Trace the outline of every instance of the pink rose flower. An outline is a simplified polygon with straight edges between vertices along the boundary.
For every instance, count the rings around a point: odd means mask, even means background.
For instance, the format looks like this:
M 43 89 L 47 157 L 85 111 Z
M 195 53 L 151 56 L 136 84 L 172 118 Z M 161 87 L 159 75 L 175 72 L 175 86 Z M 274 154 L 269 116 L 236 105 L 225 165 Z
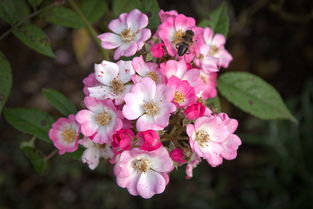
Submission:
M 75 115 L 71 114 L 66 118 L 60 118 L 54 123 L 53 123 L 51 128 L 49 131 L 49 137 L 52 141 L 55 147 L 59 150 L 59 154 L 62 155 L 66 152 L 73 152 L 77 150 L 78 148 L 78 141 L 80 130 L 79 124 L 77 123 L 75 119 Z
M 205 114 L 206 108 L 203 104 L 199 103 L 195 103 L 187 107 L 184 111 L 185 117 L 190 120 L 195 120 L 200 117 L 201 117 Z
M 84 135 L 89 137 L 95 142 L 101 144 L 110 142 L 112 136 L 114 132 L 122 128 L 122 122 L 121 120 L 122 116 L 120 112 L 116 110 L 115 106 L 111 100 L 98 100 L 91 97 L 87 97 L 83 100 L 85 104 L 88 109 L 81 110 L 76 114 L 76 118 L 77 122 L 81 125 L 81 130 Z
M 222 143 L 223 144 L 231 134 L 228 129 L 228 128 L 220 117 L 212 115 L 208 117 L 204 116 L 199 118 L 195 121 L 194 125 L 190 124 L 187 125 L 187 133 L 189 137 L 189 144 L 193 151 L 201 157 L 205 158 L 211 166 L 215 167 L 221 164 L 223 160 L 221 154 L 224 150 Z
M 190 86 L 189 82 L 185 80 L 183 80 L 183 81 L 174 76 L 173 76 L 168 80 L 167 85 L 168 87 L 173 89 L 174 93 L 173 102 L 177 107 L 184 107 L 195 102 L 196 102 L 197 99 L 194 88 Z
M 124 150 L 128 150 L 132 148 L 132 141 L 134 137 L 134 134 L 132 130 L 128 129 L 122 129 L 120 130 L 115 132 L 113 135 L 112 147 L 122 151 Z
M 90 96 L 99 99 L 114 99 L 116 105 L 121 105 L 124 101 L 124 97 L 129 91 L 133 84 L 128 84 L 132 77 L 135 73 L 131 63 L 131 61 L 123 61 L 121 60 L 116 63 L 111 62 L 103 60 L 101 64 L 95 64 L 95 76 L 100 85 L 88 88 L 89 93 L 90 91 Z
M 137 135 L 138 141 L 137 145 L 141 146 L 140 147 L 140 149 L 147 151 L 152 151 L 157 149 L 162 146 L 162 144 L 160 140 L 160 137 L 156 131 L 152 130 L 146 130 L 148 131 L 139 132 Z
M 194 47 L 196 50 L 196 54 L 198 58 L 199 59 L 194 62 L 209 71 L 218 71 L 218 69 L 214 67 L 214 62 L 216 62 L 217 66 L 221 66 L 225 68 L 227 68 L 229 64 L 232 60 L 233 59 L 230 53 L 226 50 L 224 46 L 226 41 L 225 37 L 221 34 L 214 34 L 214 32 L 209 28 L 197 28 L 198 32 L 196 33 L 195 38 L 198 40 L 195 47 Z
M 101 40 L 101 46 L 106 49 L 113 49 L 117 48 L 114 54 L 114 59 L 116 60 L 123 56 L 128 56 L 126 57 L 132 56 L 143 47 L 144 43 L 151 37 L 151 31 L 145 28 L 148 24 L 148 17 L 137 9 L 135 9 L 130 12 L 121 14 L 118 19 L 115 19 L 110 22 L 108 26 L 109 29 L 115 33 L 108 32 L 102 34 L 97 37 Z
M 173 161 L 180 163 L 184 163 L 187 161 L 184 158 L 184 154 L 182 149 L 180 148 L 176 148 L 174 149 L 169 153 L 171 158 L 172 158 Z
M 132 81 L 135 83 L 137 83 L 141 81 L 143 77 L 144 78 L 147 77 L 152 79 L 156 84 L 159 84 L 164 82 L 164 78 L 157 64 L 152 62 L 145 62 L 142 57 L 141 55 L 140 57 L 136 57 L 132 60 L 132 64 L 133 68 L 137 74 L 134 74 L 132 77 Z
M 163 147 L 150 152 L 148 152 L 135 148 L 128 151 L 122 152 L 120 157 L 114 168 L 114 173 L 117 179 L 117 183 L 120 187 L 128 189 L 129 193 L 135 196 L 139 195 L 145 199 L 150 198 L 154 195 L 162 193 L 169 181 L 168 173 L 172 171 L 173 167 L 173 162 L 170 157 L 167 150 Z
M 158 43 L 153 45 L 152 45 L 150 49 L 151 53 L 152 56 L 156 58 L 160 58 L 164 56 L 165 52 L 163 46 L 164 48 L 164 44 L 162 43 Z
M 192 30 L 195 26 L 195 22 L 194 18 L 188 17 L 182 14 L 179 14 L 176 16 L 170 14 L 165 18 L 161 18 L 165 21 L 159 26 L 157 31 L 158 35 L 163 42 L 168 52 L 171 56 L 175 56 L 177 53 L 177 49 L 176 45 L 182 41 L 182 38 L 187 30 Z
M 171 103 L 173 96 L 173 91 L 162 84 L 156 85 L 152 79 L 148 78 L 142 78 L 141 82 L 137 83 L 133 86 L 131 90 L 125 97 L 125 104 L 123 108 L 123 116 L 129 120 L 133 120 L 138 119 L 136 122 L 136 127 L 138 131 L 155 130 L 161 130 L 169 124 L 169 120 L 170 114 L 176 110 L 175 105 Z
M 95 143 L 90 139 L 87 137 L 85 137 L 81 140 L 79 140 L 79 144 L 80 144 L 86 148 L 82 155 L 82 161 L 83 163 L 87 163 L 89 168 L 92 170 L 94 170 L 98 165 L 100 161 L 100 158 L 103 158 L 107 160 L 111 159 L 115 156 L 114 155 L 109 145 L 109 144 L 104 145 Z

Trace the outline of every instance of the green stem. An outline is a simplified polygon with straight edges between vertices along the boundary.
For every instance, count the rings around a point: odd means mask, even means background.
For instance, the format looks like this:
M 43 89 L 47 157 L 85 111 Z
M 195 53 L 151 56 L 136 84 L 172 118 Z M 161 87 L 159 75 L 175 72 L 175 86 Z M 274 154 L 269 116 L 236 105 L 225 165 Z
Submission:
M 53 157 L 57 152 L 57 150 L 54 150 L 50 152 L 45 158 L 46 162 L 47 161 Z
M 97 34 L 96 32 L 88 20 L 79 7 L 74 0 L 68 0 L 69 3 L 74 10 L 80 17 L 81 19 L 84 23 L 91 36 L 97 44 L 102 53 L 104 57 L 104 59 L 108 60 L 109 59 L 109 55 L 107 51 L 102 49 L 100 39 L 97 38 Z

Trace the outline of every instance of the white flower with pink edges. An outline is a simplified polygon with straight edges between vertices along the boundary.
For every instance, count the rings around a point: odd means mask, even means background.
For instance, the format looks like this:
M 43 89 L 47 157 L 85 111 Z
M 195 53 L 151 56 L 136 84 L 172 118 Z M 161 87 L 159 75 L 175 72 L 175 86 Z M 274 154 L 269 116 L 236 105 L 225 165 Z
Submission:
M 132 78 L 133 82 L 136 83 L 140 82 L 142 78 L 148 77 L 152 79 L 156 84 L 163 83 L 164 81 L 164 77 L 161 72 L 156 63 L 148 62 L 146 62 L 144 61 L 142 56 L 138 57 L 135 57 L 132 62 L 132 64 L 133 68 L 137 74 L 133 75 Z
M 101 41 L 101 46 L 105 49 L 113 49 L 117 48 L 114 54 L 114 59 L 117 60 L 122 56 L 126 56 L 127 57 L 132 56 L 143 47 L 145 42 L 151 37 L 151 33 L 150 29 L 145 28 L 148 24 L 148 17 L 137 9 L 135 9 L 130 12 L 121 14 L 118 19 L 114 19 L 109 23 L 108 27 L 113 33 L 109 32 L 99 35 L 98 37 Z
M 107 160 L 112 159 L 114 156 L 114 154 L 111 149 L 109 145 L 110 144 L 98 144 L 93 141 L 90 138 L 86 137 L 82 138 L 84 139 L 79 140 L 79 144 L 80 144 L 86 148 L 83 153 L 81 158 L 83 163 L 87 163 L 89 168 L 92 170 L 93 170 L 97 167 L 99 163 L 101 158 L 103 158 Z
M 148 78 L 143 78 L 140 82 L 134 85 L 129 93 L 125 97 L 125 104 L 123 108 L 123 113 L 124 117 L 130 120 L 138 119 L 136 122 L 136 128 L 138 131 L 155 130 L 161 130 L 167 126 L 168 126 L 170 114 L 174 112 L 176 109 L 175 105 L 171 103 L 173 96 L 173 91 L 162 84 L 156 85 L 152 79 Z
M 80 130 L 79 124 L 77 123 L 75 119 L 75 115 L 71 114 L 66 118 L 59 118 L 56 122 L 52 124 L 52 128 L 49 131 L 49 137 L 52 141 L 55 147 L 59 150 L 59 154 L 62 155 L 66 152 L 73 152 L 77 150 L 78 148 L 78 141 Z
M 119 159 L 114 168 L 114 173 L 117 179 L 117 183 L 120 187 L 128 189 L 129 193 L 136 196 L 139 195 L 144 198 L 151 198 L 153 195 L 162 193 L 169 181 L 168 173 L 172 171 L 173 167 L 173 162 L 169 155 L 168 151 L 163 147 L 161 147 L 153 151 L 148 152 L 135 148 L 129 151 L 124 151 L 121 155 Z
M 132 74 L 133 76 L 135 72 L 130 61 L 119 61 L 115 63 L 103 60 L 100 64 L 95 64 L 95 77 L 100 84 L 96 86 L 87 88 L 91 97 L 94 97 L 98 99 L 114 99 L 116 105 L 122 104 L 124 101 L 124 97 L 129 91 L 132 85 L 128 83 L 131 81 Z
M 81 125 L 81 130 L 84 135 L 89 137 L 95 142 L 100 144 L 107 143 L 111 142 L 113 133 L 118 130 L 122 128 L 122 119 L 121 121 L 122 116 L 120 112 L 116 109 L 112 101 L 107 99 L 108 100 L 98 100 L 89 96 L 84 99 L 84 103 L 88 109 L 81 110 L 76 114 L 76 118 L 77 122 Z

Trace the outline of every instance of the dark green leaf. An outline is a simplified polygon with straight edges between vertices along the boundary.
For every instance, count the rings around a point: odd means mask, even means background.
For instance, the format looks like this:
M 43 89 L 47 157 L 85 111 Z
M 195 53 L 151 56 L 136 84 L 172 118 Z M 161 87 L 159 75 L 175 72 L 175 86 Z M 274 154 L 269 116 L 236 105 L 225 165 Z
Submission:
M 278 92 L 269 84 L 260 78 L 252 74 L 244 72 L 231 72 L 225 73 L 219 77 L 218 82 L 218 89 L 222 95 L 232 103 L 241 109 L 253 115 L 262 119 L 288 119 L 293 121 L 297 121 L 287 108 Z
M 55 56 L 52 50 L 49 38 L 47 36 L 42 29 L 35 25 L 31 24 L 27 24 L 13 30 L 14 35 L 25 44 L 39 53 L 43 54 L 50 57 L 55 57 Z
M 42 2 L 44 0 L 28 0 L 28 1 L 32 6 L 33 8 L 37 8 Z
M 208 23 L 212 29 L 215 33 L 223 34 L 226 37 L 228 33 L 229 29 L 229 17 L 227 13 L 227 6 L 225 2 L 223 2 L 220 6 L 211 12 L 209 16 L 209 20 Z
M 128 12 L 136 8 L 139 8 L 140 6 L 139 0 L 114 0 L 113 3 L 113 13 L 116 17 L 123 13 Z
M 43 174 L 47 167 L 47 161 L 46 161 L 44 156 L 42 152 L 30 146 L 21 146 L 21 148 L 26 155 L 29 159 L 30 160 L 32 165 L 36 171 L 40 174 Z
M 14 24 L 20 21 L 28 15 L 29 15 L 30 11 L 30 10 L 25 1 L 26 0 L 1 0 L 0 3 L 0 18 L 4 20 L 6 22 L 10 24 Z
M 139 0 L 140 2 L 140 4 L 138 8 L 140 10 L 146 14 L 148 15 L 149 19 L 149 23 L 148 27 L 151 28 L 155 28 L 160 24 L 159 15 L 160 8 L 158 4 L 157 0 L 148 0 L 150 1 L 144 0 Z
M 89 22 L 93 23 L 97 21 L 99 19 L 107 12 L 108 8 L 107 2 L 103 0 L 82 0 L 80 3 L 80 7 L 82 11 L 88 20 Z
M 12 84 L 12 74 L 10 64 L 4 55 L 0 52 L 0 114 L 4 106 L 10 93 L 11 88 Z
M 207 99 L 206 102 L 206 106 L 210 108 L 213 112 L 217 112 L 215 113 L 221 112 L 221 106 L 220 101 L 218 96 L 215 96 L 217 97 Z
M 45 18 L 48 22 L 59 25 L 72 28 L 80 28 L 84 26 L 84 24 L 78 14 L 76 13 L 71 9 L 63 7 L 55 7 L 55 8 L 48 10 L 42 13 L 41 17 Z
M 48 132 L 51 126 L 54 121 L 53 118 L 46 113 L 42 111 L 34 109 L 18 108 L 5 108 L 3 112 L 6 120 L 15 128 L 20 131 L 29 134 L 31 134 L 46 142 L 51 142 L 48 136 Z
M 49 100 L 50 104 L 60 111 L 60 113 L 61 113 L 66 116 L 70 114 L 74 114 L 76 113 L 76 109 L 74 104 L 66 97 L 61 93 L 55 90 L 51 89 L 43 89 L 42 92 L 45 97 Z
M 66 157 L 67 157 L 71 158 L 75 160 L 79 160 L 80 162 L 81 158 L 81 157 L 85 149 L 80 146 L 75 152 L 68 152 L 63 155 Z

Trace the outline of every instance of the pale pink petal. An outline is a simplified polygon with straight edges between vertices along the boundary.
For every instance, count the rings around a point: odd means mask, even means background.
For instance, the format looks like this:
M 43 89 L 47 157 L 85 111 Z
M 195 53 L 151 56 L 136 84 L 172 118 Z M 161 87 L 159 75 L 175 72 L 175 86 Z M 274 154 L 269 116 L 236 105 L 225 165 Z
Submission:
M 95 64 L 95 76 L 96 78 L 99 82 L 108 86 L 111 86 L 111 81 L 117 76 L 119 72 L 119 68 L 117 64 L 115 63 L 104 60 L 99 64 Z
M 122 41 L 120 36 L 113 33 L 108 32 L 100 35 L 98 37 L 101 41 L 101 46 L 105 49 L 113 49 L 118 47 L 123 44 L 123 41 Z
M 118 79 L 122 81 L 124 83 L 126 83 L 130 81 L 131 79 L 131 77 L 134 73 L 135 75 L 135 72 L 132 66 L 132 62 L 130 61 L 125 61 L 121 60 L 117 62 L 117 64 L 119 67 L 119 72 Z
M 82 161 L 83 163 L 87 163 L 90 169 L 93 170 L 98 166 L 99 162 L 100 155 L 99 151 L 96 147 L 93 147 L 86 149 L 83 154 L 82 157 Z
M 126 18 L 128 28 L 132 30 L 133 32 L 137 32 L 137 31 L 142 29 L 146 27 L 148 24 L 148 18 L 145 14 L 141 13 L 138 9 L 134 9 L 128 14 L 127 19 Z
M 179 15 L 175 17 L 175 27 L 176 31 L 182 30 L 183 31 L 189 30 L 193 27 L 195 26 L 195 19 L 190 17 L 186 17 L 185 15 L 181 14 L 179 14 Z
M 163 192 L 165 190 L 166 182 L 162 175 L 161 175 L 158 173 L 153 171 L 149 171 L 145 173 L 142 173 L 138 181 L 137 186 L 137 190 L 140 196 L 146 199 L 151 198 L 154 194 L 158 194 Z
M 126 19 L 128 15 L 127 13 L 122 13 L 119 17 L 118 19 L 115 19 L 111 21 L 108 25 L 108 28 L 112 31 L 117 34 L 119 34 L 123 31 L 127 29 Z

